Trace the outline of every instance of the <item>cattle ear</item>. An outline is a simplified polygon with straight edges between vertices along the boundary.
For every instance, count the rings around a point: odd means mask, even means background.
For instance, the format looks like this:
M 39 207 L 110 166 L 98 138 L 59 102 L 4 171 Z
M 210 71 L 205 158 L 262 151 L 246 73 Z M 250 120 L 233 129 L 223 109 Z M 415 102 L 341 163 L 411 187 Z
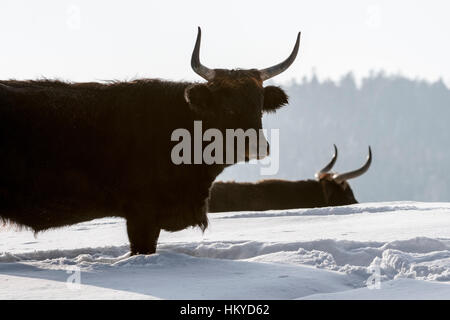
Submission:
M 210 108 L 211 104 L 212 97 L 210 89 L 208 88 L 206 84 L 196 84 L 190 86 L 185 89 L 185 99 L 191 108 L 193 110 L 197 112 L 202 112 L 202 113 L 206 111 Z
M 264 98 L 263 111 L 270 112 L 274 112 L 278 109 L 284 105 L 288 103 L 288 97 L 284 91 L 280 88 L 275 86 L 268 86 L 264 88 Z

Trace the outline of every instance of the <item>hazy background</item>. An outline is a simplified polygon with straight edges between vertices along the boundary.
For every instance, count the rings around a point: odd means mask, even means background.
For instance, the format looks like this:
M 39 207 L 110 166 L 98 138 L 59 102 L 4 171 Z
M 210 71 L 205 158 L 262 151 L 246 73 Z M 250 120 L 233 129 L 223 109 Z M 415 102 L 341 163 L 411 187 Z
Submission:
M 449 128 L 450 114 L 450 91 L 441 80 L 431 83 L 398 76 L 388 76 L 382 73 L 373 73 L 361 80 L 361 86 L 357 86 L 352 74 L 348 74 L 337 82 L 327 81 L 320 82 L 314 76 L 284 87 L 290 95 L 290 104 L 273 115 L 266 116 L 264 120 L 264 128 L 280 128 L 280 169 L 277 177 L 288 179 L 299 179 L 314 178 L 314 173 L 323 167 L 330 161 L 334 151 L 333 142 L 338 146 L 339 154 L 334 170 L 340 172 L 350 171 L 359 168 L 366 160 L 369 144 L 372 148 L 373 160 L 370 170 L 364 175 L 350 182 L 358 201 L 418 200 L 423 201 L 450 201 L 450 176 L 449 172 L 450 156 L 450 132 Z M 268 178 L 260 175 L 259 167 L 252 165 L 237 165 L 226 170 L 218 179 L 247 181 Z
M 298 31 L 303 31 L 298 59 L 290 69 L 272 81 L 285 87 L 291 97 L 291 104 L 279 114 L 264 119 L 267 128 L 281 128 L 281 168 L 278 176 L 285 178 L 312 178 L 315 171 L 329 160 L 334 142 L 341 149 L 336 169 L 342 171 L 353 169 L 365 161 L 368 144 L 372 145 L 374 153 L 373 167 L 366 175 L 351 182 L 358 199 L 364 201 L 409 199 L 413 200 L 450 201 L 450 178 L 445 166 L 449 163 L 448 140 L 450 65 L 449 19 L 450 5 L 449 1 L 371 1 L 359 0 L 335 1 L 110 1 L 43 1 L 1 0 L 0 5 L 0 79 L 26 79 L 43 77 L 77 81 L 124 80 L 141 77 L 202 81 L 190 68 L 190 58 L 198 26 L 203 30 L 201 57 L 203 63 L 211 67 L 236 68 L 263 68 L 279 62 L 290 53 Z M 256 167 L 237 166 L 227 170 L 220 178 L 226 179 L 251 180 L 259 179 Z

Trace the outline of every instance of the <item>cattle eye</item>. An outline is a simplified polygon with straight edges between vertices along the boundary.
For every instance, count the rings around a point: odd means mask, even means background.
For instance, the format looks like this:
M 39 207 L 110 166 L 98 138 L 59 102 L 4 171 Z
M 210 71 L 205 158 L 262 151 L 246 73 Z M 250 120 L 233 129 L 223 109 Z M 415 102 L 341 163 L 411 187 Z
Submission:
M 193 110 L 202 113 L 208 111 L 208 106 L 210 109 L 212 99 L 212 95 L 210 89 L 204 84 L 197 84 L 188 87 L 185 91 L 185 99 L 190 106 Z
M 275 86 L 268 86 L 264 88 L 264 98 L 263 111 L 268 112 L 274 112 L 278 109 L 284 105 L 288 103 L 288 97 L 284 91 L 280 88 Z

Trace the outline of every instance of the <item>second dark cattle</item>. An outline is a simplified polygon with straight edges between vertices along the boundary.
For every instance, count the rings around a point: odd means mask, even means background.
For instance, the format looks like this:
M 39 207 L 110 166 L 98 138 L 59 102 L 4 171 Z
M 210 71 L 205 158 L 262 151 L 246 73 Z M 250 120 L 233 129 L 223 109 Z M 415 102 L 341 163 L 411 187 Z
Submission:
M 347 180 L 358 177 L 363 174 L 370 168 L 372 157 L 370 146 L 368 157 L 366 163 L 360 168 L 354 171 L 341 174 L 329 172 L 335 164 L 338 152 L 335 145 L 335 152 L 331 162 L 316 174 L 317 180 L 304 180 L 294 181 L 273 179 L 260 181 L 255 183 L 221 182 L 214 183 L 210 191 L 209 206 L 209 212 L 244 211 L 259 211 L 275 209 L 283 209 L 306 208 L 347 205 L 358 203 Z

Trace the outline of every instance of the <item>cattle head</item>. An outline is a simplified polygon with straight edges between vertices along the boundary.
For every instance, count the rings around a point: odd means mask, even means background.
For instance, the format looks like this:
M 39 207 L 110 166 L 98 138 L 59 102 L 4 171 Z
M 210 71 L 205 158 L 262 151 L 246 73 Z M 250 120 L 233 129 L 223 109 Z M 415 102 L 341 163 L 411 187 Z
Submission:
M 264 112 L 274 112 L 288 102 L 288 97 L 282 89 L 276 86 L 263 86 L 263 82 L 281 73 L 289 67 L 294 61 L 298 52 L 300 40 L 300 32 L 297 37 L 296 43 L 289 57 L 281 63 L 265 69 L 235 69 L 231 70 L 225 69 L 211 69 L 201 64 L 199 56 L 200 51 L 201 29 L 198 27 L 198 34 L 191 60 L 191 65 L 194 71 L 208 82 L 204 83 L 195 83 L 185 89 L 185 98 L 191 109 L 204 121 L 208 122 L 207 126 L 222 130 L 229 129 L 254 129 L 257 133 L 262 127 L 262 116 Z M 254 147 L 246 145 L 245 160 L 262 158 Z M 269 146 L 265 138 L 258 142 L 259 146 L 265 145 L 268 154 Z
M 327 205 L 332 206 L 346 205 L 358 203 L 354 196 L 353 192 L 347 180 L 358 177 L 365 173 L 370 167 L 372 159 L 372 155 L 370 145 L 368 156 L 365 164 L 359 169 L 349 172 L 341 174 L 330 172 L 336 161 L 338 153 L 336 146 L 334 145 L 335 152 L 331 161 L 321 170 L 316 173 L 316 177 L 321 185 Z

